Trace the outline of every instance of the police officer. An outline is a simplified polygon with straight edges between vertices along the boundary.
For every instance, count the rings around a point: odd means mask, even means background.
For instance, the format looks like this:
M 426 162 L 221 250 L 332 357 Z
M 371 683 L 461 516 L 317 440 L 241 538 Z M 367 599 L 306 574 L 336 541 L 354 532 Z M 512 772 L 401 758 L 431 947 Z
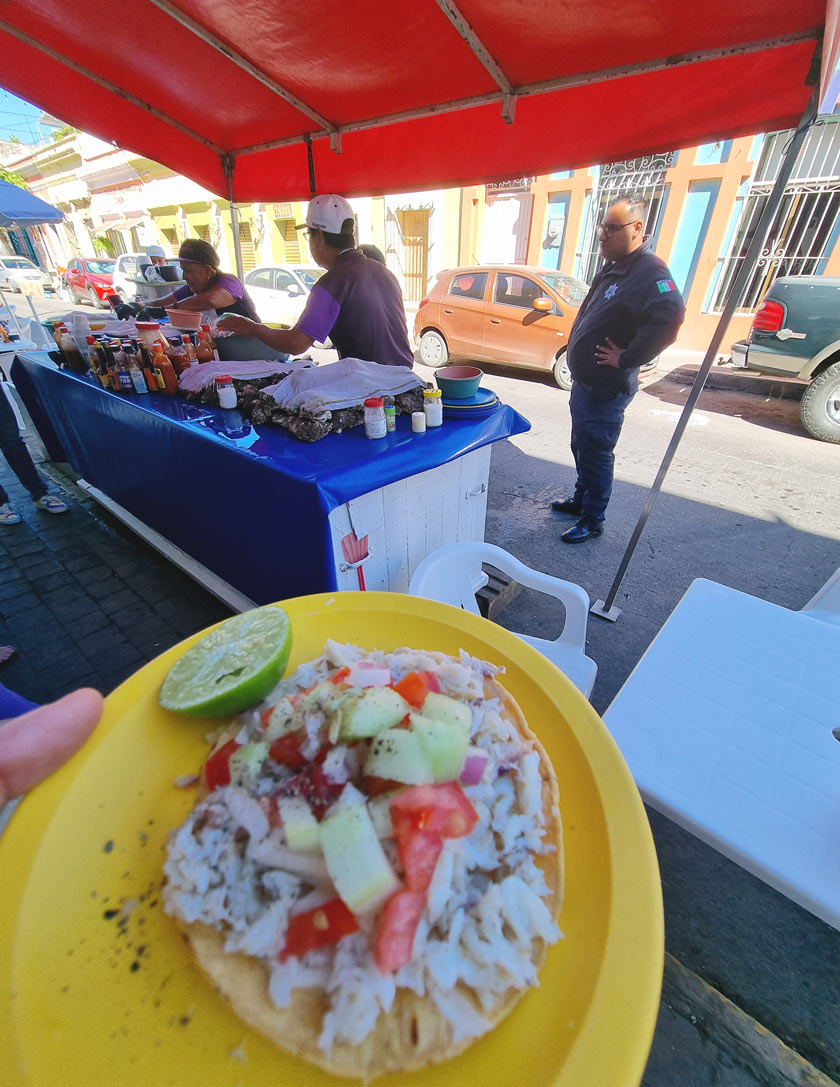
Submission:
M 643 233 L 646 205 L 641 198 L 630 196 L 618 198 L 608 207 L 600 227 L 600 250 L 607 263 L 597 274 L 573 324 L 567 348 L 567 360 L 574 382 L 570 395 L 571 449 L 578 472 L 573 496 L 550 503 L 555 511 L 580 517 L 576 524 L 561 535 L 565 543 L 579 543 L 602 534 L 605 514 L 613 485 L 614 453 L 623 422 L 625 410 L 637 390 L 639 368 L 649 362 L 675 340 L 686 309 L 666 264 L 652 252 Z

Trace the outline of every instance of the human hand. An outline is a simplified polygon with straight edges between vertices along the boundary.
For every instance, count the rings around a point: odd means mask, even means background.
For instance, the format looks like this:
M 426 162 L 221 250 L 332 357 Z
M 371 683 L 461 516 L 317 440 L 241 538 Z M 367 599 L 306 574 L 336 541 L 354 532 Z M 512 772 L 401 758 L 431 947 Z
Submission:
M 30 789 L 56 770 L 72 756 L 88 738 L 101 717 L 104 703 L 100 693 L 90 688 L 82 688 L 55 702 L 39 707 L 0 725 L 0 807 L 14 797 Z
M 614 344 L 614 343 L 608 336 L 606 339 L 606 345 L 599 345 L 596 349 L 596 364 L 610 366 L 615 368 L 619 368 L 619 361 L 622 350 Z
M 222 315 L 217 325 L 217 329 L 224 332 L 245 335 L 254 335 L 254 331 L 256 327 L 256 323 L 246 317 L 235 314 L 227 313 Z

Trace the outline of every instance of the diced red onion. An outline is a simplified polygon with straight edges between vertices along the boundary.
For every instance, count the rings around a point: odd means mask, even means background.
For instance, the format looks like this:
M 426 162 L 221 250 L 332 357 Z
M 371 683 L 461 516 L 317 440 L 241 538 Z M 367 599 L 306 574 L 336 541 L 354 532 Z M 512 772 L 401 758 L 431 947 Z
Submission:
M 459 780 L 463 785 L 477 785 L 482 779 L 489 756 L 488 752 L 475 746 L 470 746 L 467 750 Z

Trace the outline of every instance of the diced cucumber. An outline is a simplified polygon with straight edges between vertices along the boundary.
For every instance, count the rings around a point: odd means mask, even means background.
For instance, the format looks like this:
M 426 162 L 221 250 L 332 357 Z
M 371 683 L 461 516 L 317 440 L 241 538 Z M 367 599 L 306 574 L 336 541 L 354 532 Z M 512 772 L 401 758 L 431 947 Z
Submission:
M 365 775 L 398 781 L 407 784 L 431 784 L 435 781 L 433 772 L 416 733 L 405 729 L 389 729 L 382 732 L 374 739 L 363 769 Z
M 320 826 L 306 800 L 301 797 L 285 797 L 277 799 L 277 809 L 282 822 L 288 848 L 294 852 L 314 854 L 321 853 Z
M 325 818 L 320 825 L 321 841 L 327 869 L 338 894 L 349 908 L 356 913 L 376 908 L 400 886 L 378 839 L 373 823 L 365 805 L 360 804 L 340 809 Z
M 283 696 L 275 706 L 270 717 L 264 733 L 267 740 L 273 742 L 300 725 L 295 721 L 296 713 L 289 698 Z
M 232 785 L 243 785 L 255 780 L 268 753 L 269 743 L 260 741 L 246 744 L 234 751 L 229 760 L 230 777 Z
M 465 753 L 469 743 L 469 732 L 460 725 L 427 716 L 423 713 L 411 715 L 411 731 L 417 735 L 422 750 L 430 766 L 436 783 L 457 780 L 462 769 Z
M 397 691 L 389 687 L 372 687 L 350 696 L 342 703 L 340 739 L 360 739 L 374 736 L 400 722 L 411 710 L 411 706 Z
M 442 721 L 464 728 L 469 736 L 472 725 L 472 713 L 469 706 L 448 696 L 432 691 L 427 696 L 423 705 L 423 716 Z
M 338 711 L 341 704 L 348 696 L 348 691 L 327 680 L 318 683 L 301 701 L 299 708 L 303 713 L 322 713 L 328 718 L 334 716 Z

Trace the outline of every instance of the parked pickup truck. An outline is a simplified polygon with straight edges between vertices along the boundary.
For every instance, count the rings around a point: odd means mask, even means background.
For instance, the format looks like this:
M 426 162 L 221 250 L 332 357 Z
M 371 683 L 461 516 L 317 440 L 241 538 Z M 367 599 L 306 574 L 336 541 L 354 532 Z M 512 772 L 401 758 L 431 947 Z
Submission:
M 773 284 L 757 310 L 748 339 L 732 345 L 732 365 L 770 376 L 804 379 L 809 382 L 801 398 L 800 413 L 803 425 L 812 436 L 823 441 L 840 443 L 840 277 L 808 276 L 779 277 Z

